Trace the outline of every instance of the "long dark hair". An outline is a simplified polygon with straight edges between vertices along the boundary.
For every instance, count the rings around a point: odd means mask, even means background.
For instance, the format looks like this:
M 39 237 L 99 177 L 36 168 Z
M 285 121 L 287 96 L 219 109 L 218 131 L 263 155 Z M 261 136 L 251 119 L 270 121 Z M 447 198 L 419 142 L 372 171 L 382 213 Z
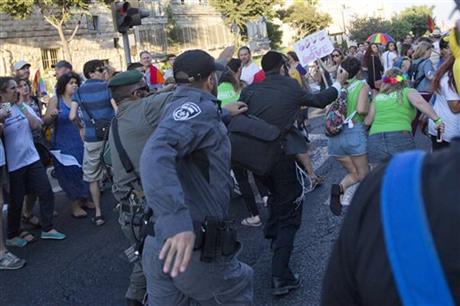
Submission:
M 407 53 L 408 53 L 408 52 L 412 47 L 412 45 L 404 43 L 401 46 L 401 56 L 405 56 L 409 57 Z
M 5 77 L 0 77 L 0 93 L 4 93 L 6 91 L 6 87 L 7 87 L 9 82 L 15 79 L 12 77 L 7 76 Z
M 234 91 L 238 93 L 241 90 L 239 81 L 237 78 L 235 73 L 229 68 L 228 67 L 219 81 L 219 85 L 222 83 L 226 82 L 231 83 L 234 90 Z
M 70 72 L 65 74 L 60 77 L 59 78 L 56 85 L 56 94 L 59 96 L 63 96 L 65 93 L 66 86 L 71 80 L 72 79 L 76 79 L 76 80 L 79 87 L 81 83 L 81 79 L 79 75 L 73 72 Z
M 363 65 L 364 67 L 368 67 L 370 60 L 371 56 L 376 54 L 372 51 L 372 47 L 374 44 L 378 48 L 377 44 L 373 43 L 371 43 L 365 53 L 363 60 Z
M 393 44 L 395 46 L 395 50 L 394 51 L 398 52 L 398 50 L 396 42 L 392 41 L 391 41 L 387 43 L 386 47 L 386 51 L 387 51 L 391 50 L 389 48 L 390 44 Z
M 434 92 L 439 92 L 441 88 L 440 82 L 443 76 L 447 73 L 449 79 L 448 82 L 449 86 L 455 91 L 456 91 L 456 82 L 454 78 L 453 71 L 453 67 L 455 60 L 455 58 L 451 55 L 441 66 L 436 73 L 432 82 L 432 87 Z

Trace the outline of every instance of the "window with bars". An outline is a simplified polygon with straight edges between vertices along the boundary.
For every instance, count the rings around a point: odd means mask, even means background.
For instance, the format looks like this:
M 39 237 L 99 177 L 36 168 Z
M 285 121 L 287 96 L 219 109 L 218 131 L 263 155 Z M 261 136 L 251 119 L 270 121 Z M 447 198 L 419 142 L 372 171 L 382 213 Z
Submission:
M 88 16 L 86 17 L 87 23 L 87 27 L 90 32 L 98 32 L 99 30 L 99 16 L 93 15 L 92 16 Z
M 56 48 L 54 49 L 41 49 L 41 56 L 43 69 L 48 70 L 46 69 L 51 69 L 51 66 L 57 63 L 58 59 L 58 49 Z

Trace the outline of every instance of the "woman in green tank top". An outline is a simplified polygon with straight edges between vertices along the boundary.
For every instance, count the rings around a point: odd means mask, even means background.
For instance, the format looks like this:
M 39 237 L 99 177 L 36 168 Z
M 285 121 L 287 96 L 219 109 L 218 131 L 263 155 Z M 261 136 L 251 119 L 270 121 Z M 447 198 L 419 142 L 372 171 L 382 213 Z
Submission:
M 329 138 L 328 145 L 328 151 L 330 156 L 334 156 L 337 161 L 346 169 L 347 175 L 337 184 L 331 185 L 330 209 L 335 215 L 340 215 L 342 206 L 341 201 L 341 196 L 347 188 L 361 181 L 369 172 L 367 153 L 367 136 L 366 129 L 363 123 L 365 114 L 367 114 L 369 107 L 368 95 L 370 88 L 366 81 L 355 79 L 361 68 L 361 64 L 359 60 L 352 57 L 347 57 L 341 64 L 339 69 L 343 69 L 348 72 L 347 101 L 347 118 L 349 123 L 343 125 L 342 130 L 338 135 Z
M 412 134 L 411 122 L 415 119 L 417 109 L 423 113 L 435 123 L 437 129 L 444 133 L 444 125 L 441 119 L 432 108 L 431 104 L 426 102 L 424 98 L 414 89 L 408 88 L 408 83 L 401 70 L 397 68 L 392 68 L 385 73 L 380 91 L 375 97 L 365 121 L 367 125 L 370 125 L 369 138 L 369 157 L 371 163 L 380 163 L 386 161 L 393 155 L 399 152 L 415 149 L 415 143 Z

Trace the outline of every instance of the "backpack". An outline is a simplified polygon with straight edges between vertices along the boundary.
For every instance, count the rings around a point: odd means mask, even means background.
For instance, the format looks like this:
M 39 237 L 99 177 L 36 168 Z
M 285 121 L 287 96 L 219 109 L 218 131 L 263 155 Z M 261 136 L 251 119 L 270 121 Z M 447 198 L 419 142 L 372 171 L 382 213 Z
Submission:
M 363 82 L 359 81 L 356 81 L 348 88 L 342 88 L 337 99 L 331 104 L 326 113 L 325 118 L 325 132 L 326 136 L 331 137 L 338 135 L 342 130 L 344 124 L 348 124 L 352 125 L 351 121 L 357 112 L 355 111 L 347 117 L 347 104 L 348 92 L 355 88 L 355 87 Z
M 425 153 L 421 151 L 412 151 L 396 155 L 389 164 L 385 172 L 381 192 L 380 207 L 385 246 L 398 293 L 403 305 L 434 305 L 453 306 L 454 302 L 442 269 L 427 219 L 423 202 L 421 181 L 423 164 Z
M 411 87 L 416 89 L 418 87 L 425 77 L 425 73 L 421 74 L 421 76 L 417 78 L 418 71 L 420 66 L 424 64 L 428 59 L 423 59 L 425 60 L 422 60 L 417 63 L 412 63 L 408 73 Z

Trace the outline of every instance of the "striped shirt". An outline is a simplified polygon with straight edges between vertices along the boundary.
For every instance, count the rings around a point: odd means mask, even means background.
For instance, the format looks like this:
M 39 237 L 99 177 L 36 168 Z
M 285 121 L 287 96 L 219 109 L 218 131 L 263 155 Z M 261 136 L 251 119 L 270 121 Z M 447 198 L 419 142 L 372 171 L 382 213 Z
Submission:
M 111 104 L 111 95 L 106 81 L 102 80 L 91 79 L 82 84 L 81 86 L 74 95 L 73 100 L 78 103 L 82 112 L 85 129 L 85 142 L 95 142 L 99 141 L 96 136 L 95 125 L 91 121 L 90 115 L 88 114 L 87 109 L 90 113 L 92 118 L 96 121 L 102 119 L 111 120 L 115 113 Z M 82 107 L 82 103 L 84 103 L 84 107 Z

